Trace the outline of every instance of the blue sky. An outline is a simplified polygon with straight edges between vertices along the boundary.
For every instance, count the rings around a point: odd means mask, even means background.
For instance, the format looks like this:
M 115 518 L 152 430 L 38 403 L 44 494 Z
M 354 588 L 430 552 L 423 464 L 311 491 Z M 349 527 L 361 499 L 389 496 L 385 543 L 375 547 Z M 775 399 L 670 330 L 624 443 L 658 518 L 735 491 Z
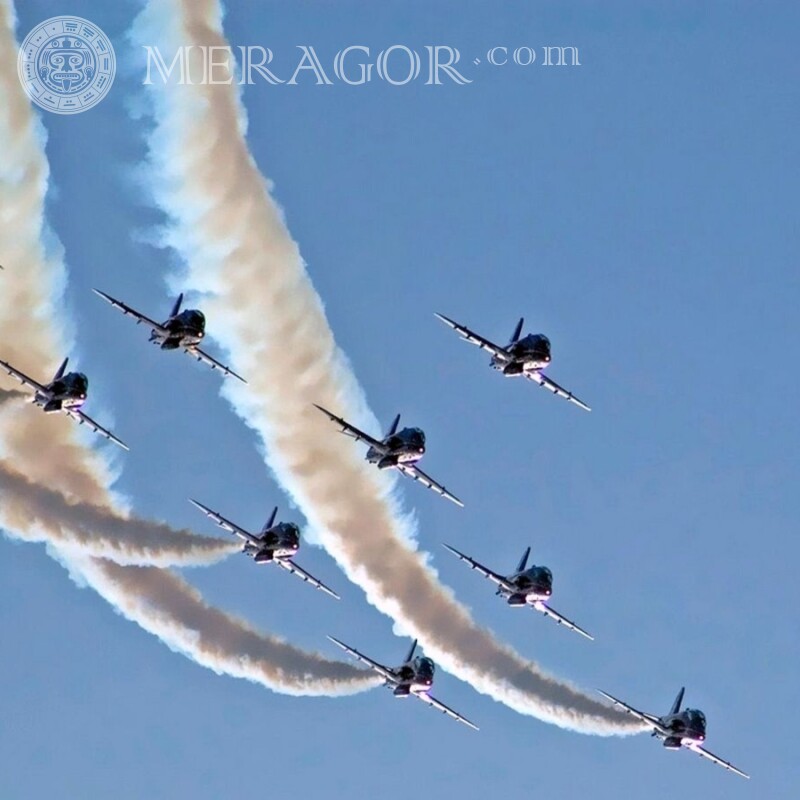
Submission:
M 556 797 L 670 796 L 687 788 L 707 795 L 788 797 L 800 778 L 792 747 L 798 703 L 797 384 L 792 356 L 799 345 L 796 196 L 791 178 L 797 159 L 797 70 L 792 47 L 799 14 L 793 5 L 578 3 L 390 3 L 367 11 L 363 3 L 229 3 L 225 31 L 232 44 L 269 46 L 285 64 L 296 64 L 298 44 L 313 45 L 326 66 L 342 47 L 445 44 L 461 49 L 471 85 L 254 86 L 245 91 L 251 149 L 285 211 L 337 336 L 381 420 L 398 413 L 428 432 L 428 469 L 467 503 L 463 511 L 414 485 L 404 490 L 443 581 L 500 637 L 560 676 L 613 693 L 650 712 L 666 711 L 680 685 L 709 718 L 708 748 L 754 775 L 750 784 L 688 754 L 668 754 L 646 736 L 619 740 L 574 735 L 517 714 L 440 673 L 435 694 L 482 726 L 476 734 L 416 704 L 395 702 L 382 690 L 338 700 L 289 698 L 203 670 L 117 615 L 90 590 L 79 591 L 42 547 L 0 540 L 0 795 L 8 798 L 303 795 L 404 797 L 410 791 L 473 797 L 528 788 Z M 18 8 L 20 37 L 46 17 L 68 12 L 92 19 L 112 37 L 120 60 L 133 64 L 96 109 L 74 117 L 43 116 L 55 186 L 48 216 L 66 251 L 81 366 L 91 374 L 93 400 L 131 446 L 119 483 L 139 513 L 210 531 L 186 497 L 196 497 L 248 526 L 261 525 L 275 503 L 296 519 L 255 449 L 253 438 L 217 394 L 221 379 L 188 359 L 146 346 L 146 335 L 88 292 L 95 285 L 157 317 L 172 305 L 164 282 L 175 261 L 146 243 L 159 219 L 136 182 L 148 126 L 129 117 L 144 71 L 124 39 L 137 3 L 28 1 Z M 321 549 L 307 548 L 300 563 L 342 593 L 341 604 L 239 556 L 188 576 L 211 600 L 302 646 L 334 652 L 323 637 L 328 632 L 389 663 L 408 648 Z M 594 407 L 590 415 L 529 385 L 502 379 L 432 316 L 439 310 L 498 340 L 507 338 L 519 316 L 553 340 L 552 376 Z M 440 548 L 445 541 L 500 570 L 513 568 L 525 546 L 555 574 L 554 606 L 596 635 L 590 643 L 531 613 L 510 613 L 480 579 Z M 491 47 L 572 44 L 581 50 L 580 68 L 467 66 Z

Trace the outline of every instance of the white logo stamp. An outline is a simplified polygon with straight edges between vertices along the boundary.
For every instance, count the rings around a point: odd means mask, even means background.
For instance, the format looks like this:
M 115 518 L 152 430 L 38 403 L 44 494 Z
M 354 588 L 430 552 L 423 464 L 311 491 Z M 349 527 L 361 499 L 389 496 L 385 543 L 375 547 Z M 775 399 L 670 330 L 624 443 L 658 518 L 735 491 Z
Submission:
M 18 55 L 18 73 L 24 89 L 33 102 L 48 111 L 61 114 L 79 113 L 87 110 L 101 101 L 112 87 L 116 69 L 115 54 L 110 40 L 100 28 L 83 18 L 72 16 L 57 16 L 40 23 L 25 38 Z

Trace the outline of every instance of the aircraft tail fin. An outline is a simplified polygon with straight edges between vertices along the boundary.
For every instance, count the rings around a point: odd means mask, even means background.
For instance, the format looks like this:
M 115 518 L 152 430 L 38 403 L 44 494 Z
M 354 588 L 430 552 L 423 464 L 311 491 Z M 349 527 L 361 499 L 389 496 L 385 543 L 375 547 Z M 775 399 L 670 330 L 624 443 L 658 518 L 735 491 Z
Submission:
M 56 372 L 53 378 L 53 381 L 56 381 L 63 377 L 68 363 L 69 358 L 65 358 Z
M 412 644 L 409 651 L 404 663 L 406 663 L 412 660 L 417 644 L 417 640 L 415 639 Z
M 183 300 L 183 293 L 180 293 L 177 298 L 170 313 L 170 317 L 173 317 L 179 314 Z
M 273 511 L 269 518 L 262 528 L 262 534 L 267 532 L 273 527 L 277 513 L 279 507 L 275 506 Z
M 520 318 L 520 319 L 514 331 L 510 340 L 510 344 L 513 344 L 517 342 L 521 334 L 524 323 L 524 318 Z
M 526 567 L 529 556 L 530 555 L 531 547 L 529 546 L 524 553 L 517 567 L 517 572 L 523 571 Z
M 390 436 L 396 433 L 399 423 L 401 416 L 399 413 L 395 418 L 387 433 L 387 436 Z
M 679 692 L 670 710 L 669 714 L 671 715 L 679 713 L 681 708 L 682 703 L 685 690 L 685 687 L 682 687 Z

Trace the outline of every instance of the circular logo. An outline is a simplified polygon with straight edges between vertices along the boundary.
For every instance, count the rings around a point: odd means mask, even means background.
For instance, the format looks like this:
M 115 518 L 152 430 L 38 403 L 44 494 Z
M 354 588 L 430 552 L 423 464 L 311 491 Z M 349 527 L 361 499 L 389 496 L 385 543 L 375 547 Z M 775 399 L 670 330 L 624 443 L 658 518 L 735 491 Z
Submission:
M 57 16 L 42 22 L 31 31 L 22 43 L 18 57 L 18 73 L 24 89 L 32 101 L 44 109 L 59 114 L 79 113 L 92 107 L 103 99 L 112 86 L 116 69 L 115 54 L 110 40 L 100 28 L 83 18 L 72 16 Z

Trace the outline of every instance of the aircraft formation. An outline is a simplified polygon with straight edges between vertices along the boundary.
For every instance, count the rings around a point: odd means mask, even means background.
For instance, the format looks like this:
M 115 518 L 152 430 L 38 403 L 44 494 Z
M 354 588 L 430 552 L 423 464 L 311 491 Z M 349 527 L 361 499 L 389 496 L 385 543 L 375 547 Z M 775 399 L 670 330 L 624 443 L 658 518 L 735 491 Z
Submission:
M 550 340 L 542 333 L 522 336 L 524 320 L 520 318 L 507 345 L 500 346 L 438 312 L 435 316 L 466 340 L 491 354 L 490 366 L 507 377 L 524 377 L 588 412 L 590 407 L 543 372 L 552 360 Z M 464 503 L 418 467 L 426 451 L 425 431 L 417 427 L 399 429 L 399 413 L 382 439 L 372 436 L 326 408 L 315 404 L 316 408 L 340 428 L 340 432 L 367 446 L 365 460 L 380 470 L 394 469 L 462 508 Z M 251 557 L 256 564 L 274 564 L 335 599 L 340 599 L 336 592 L 298 565 L 294 559 L 300 547 L 300 529 L 294 522 L 276 522 L 277 506 L 258 533 L 249 531 L 196 500 L 189 500 L 208 518 L 243 541 L 242 553 Z M 507 576 L 494 571 L 448 544 L 444 548 L 496 585 L 496 592 L 512 609 L 529 607 L 591 641 L 594 636 L 549 606 L 553 590 L 553 574 L 546 565 L 528 565 L 531 549 L 528 545 L 515 571 Z M 199 347 L 206 333 L 206 316 L 198 309 L 181 310 L 183 294 L 178 296 L 166 320 L 160 323 L 96 288 L 94 292 L 119 311 L 150 327 L 150 341 L 162 350 L 181 350 L 223 374 L 247 383 L 243 377 Z M 6 361 L 0 360 L 2 369 L 33 390 L 32 402 L 46 413 L 62 412 L 128 451 L 125 443 L 82 411 L 88 395 L 88 379 L 83 372 L 65 372 L 69 360 L 65 358 L 51 381 L 42 384 Z M 403 663 L 396 667 L 386 666 L 330 635 L 330 641 L 378 674 L 396 698 L 414 697 L 476 731 L 478 726 L 431 695 L 436 665 L 428 656 L 415 655 L 418 643 L 415 639 Z M 682 688 L 669 712 L 664 717 L 645 713 L 604 692 L 600 692 L 605 698 L 652 729 L 652 736 L 659 738 L 667 749 L 687 749 L 745 778 L 749 775 L 705 749 L 706 720 L 701 710 L 681 708 L 684 692 Z

